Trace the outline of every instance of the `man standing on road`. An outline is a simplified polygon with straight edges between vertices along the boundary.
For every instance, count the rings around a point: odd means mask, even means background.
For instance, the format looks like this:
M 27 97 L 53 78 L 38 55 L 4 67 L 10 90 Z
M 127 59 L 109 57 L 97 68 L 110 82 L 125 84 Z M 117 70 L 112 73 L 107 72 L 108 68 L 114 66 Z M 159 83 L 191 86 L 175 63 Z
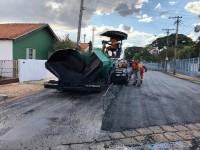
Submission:
M 136 60 L 132 63 L 132 67 L 133 81 L 133 85 L 139 86 L 143 83 L 142 82 L 144 75 L 144 69 L 146 73 L 147 71 L 147 69 L 144 65 L 140 64 L 140 60 Z
M 140 86 L 140 82 L 141 78 L 140 75 L 140 71 L 138 70 L 139 68 L 138 69 L 139 65 L 138 67 L 139 61 L 140 60 L 136 60 L 132 63 L 132 67 L 133 81 L 133 85 L 137 85 Z

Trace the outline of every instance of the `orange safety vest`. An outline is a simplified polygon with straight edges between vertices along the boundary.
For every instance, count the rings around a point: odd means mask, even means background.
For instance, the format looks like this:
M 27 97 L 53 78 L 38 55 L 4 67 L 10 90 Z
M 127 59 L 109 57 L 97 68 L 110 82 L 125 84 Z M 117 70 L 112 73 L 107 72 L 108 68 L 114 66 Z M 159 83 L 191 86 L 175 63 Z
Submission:
M 140 71 L 140 76 L 142 80 L 144 77 L 144 68 L 142 64 L 138 64 L 138 61 L 137 60 L 133 62 L 132 65 L 132 70 L 135 71 Z
M 137 69 L 139 71 L 143 71 L 144 69 L 142 64 L 138 64 Z
M 138 61 L 137 60 L 133 62 L 132 65 L 132 70 L 136 71 L 137 69 L 138 71 Z

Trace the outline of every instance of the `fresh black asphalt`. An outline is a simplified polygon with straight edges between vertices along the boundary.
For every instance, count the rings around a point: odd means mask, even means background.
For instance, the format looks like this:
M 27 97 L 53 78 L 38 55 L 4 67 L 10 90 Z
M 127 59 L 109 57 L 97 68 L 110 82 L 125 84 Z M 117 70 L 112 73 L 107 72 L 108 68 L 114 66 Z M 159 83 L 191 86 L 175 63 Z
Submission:
M 200 85 L 192 83 L 188 81 L 179 79 L 165 74 L 161 72 L 150 71 L 145 74 L 145 79 L 143 84 L 140 88 L 132 85 L 127 86 L 123 86 L 118 94 L 116 99 L 113 99 L 111 103 L 108 107 L 103 118 L 102 125 L 102 130 L 110 131 L 111 132 L 137 128 L 158 125 L 165 125 L 176 124 L 193 123 L 200 122 Z
M 141 127 L 146 127 L 154 125 L 179 124 L 200 122 L 200 85 L 176 78 L 173 77 L 160 72 L 148 71 L 145 75 L 145 79 L 143 85 L 140 87 L 136 87 L 132 85 L 115 85 L 111 87 L 106 96 L 102 99 L 105 92 L 97 93 L 59 93 L 55 90 L 45 90 L 40 93 L 22 98 L 11 102 L 5 103 L 0 105 L 0 149 L 6 150 L 15 149 L 50 149 L 50 148 L 73 143 L 92 142 L 102 136 L 107 135 L 108 132 L 119 131 Z M 102 108 L 108 108 L 104 111 Z

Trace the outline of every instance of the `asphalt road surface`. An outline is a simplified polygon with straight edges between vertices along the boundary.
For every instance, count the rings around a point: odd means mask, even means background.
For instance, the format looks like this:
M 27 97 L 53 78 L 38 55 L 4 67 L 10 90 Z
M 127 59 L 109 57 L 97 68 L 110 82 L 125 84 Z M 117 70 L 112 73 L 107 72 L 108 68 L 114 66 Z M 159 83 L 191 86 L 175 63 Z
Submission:
M 25 97 L 12 102 L 0 105 L 0 149 L 23 149 L 34 148 L 41 149 L 41 147 L 55 147 L 62 144 L 88 142 L 93 141 L 99 137 L 104 135 L 104 132 L 122 131 L 126 129 L 131 129 L 141 127 L 146 127 L 154 125 L 165 125 L 174 123 L 178 124 L 187 123 L 193 123 L 200 122 L 200 85 L 176 78 L 170 76 L 159 72 L 148 71 L 145 75 L 145 79 L 143 85 L 140 87 L 136 87 L 132 85 L 126 86 L 121 85 L 112 87 L 106 96 L 103 102 L 102 97 L 105 91 L 101 93 L 86 94 L 82 93 L 59 93 L 54 90 L 45 90 L 42 92 L 35 95 Z M 104 101 L 105 101 L 109 104 L 105 112 L 103 111 Z
M 163 73 L 150 71 L 146 74 L 144 82 L 142 86 L 138 87 L 131 85 L 127 86 L 123 86 L 116 98 L 111 103 L 104 116 L 102 126 L 102 130 L 105 130 L 113 132 L 116 131 L 120 131 L 142 127 L 146 127 L 156 125 L 168 125 L 172 124 L 193 123 L 200 122 L 200 85 L 189 82 L 188 81 L 172 77 Z

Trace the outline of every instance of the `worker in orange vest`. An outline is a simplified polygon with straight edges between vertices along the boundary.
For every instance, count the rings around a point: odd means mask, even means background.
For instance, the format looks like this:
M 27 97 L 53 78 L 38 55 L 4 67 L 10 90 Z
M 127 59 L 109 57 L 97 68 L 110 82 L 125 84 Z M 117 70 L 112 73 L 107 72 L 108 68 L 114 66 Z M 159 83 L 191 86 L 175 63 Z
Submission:
M 147 72 L 147 69 L 144 65 L 140 64 L 138 65 L 142 65 L 142 68 L 140 72 L 141 82 L 140 80 L 141 84 L 143 83 L 144 73 L 145 72 Z
M 132 63 L 132 67 L 133 81 L 133 85 L 135 85 L 140 86 L 142 83 L 144 76 L 144 71 L 147 72 L 147 69 L 144 65 L 140 64 L 140 60 L 136 60 Z

